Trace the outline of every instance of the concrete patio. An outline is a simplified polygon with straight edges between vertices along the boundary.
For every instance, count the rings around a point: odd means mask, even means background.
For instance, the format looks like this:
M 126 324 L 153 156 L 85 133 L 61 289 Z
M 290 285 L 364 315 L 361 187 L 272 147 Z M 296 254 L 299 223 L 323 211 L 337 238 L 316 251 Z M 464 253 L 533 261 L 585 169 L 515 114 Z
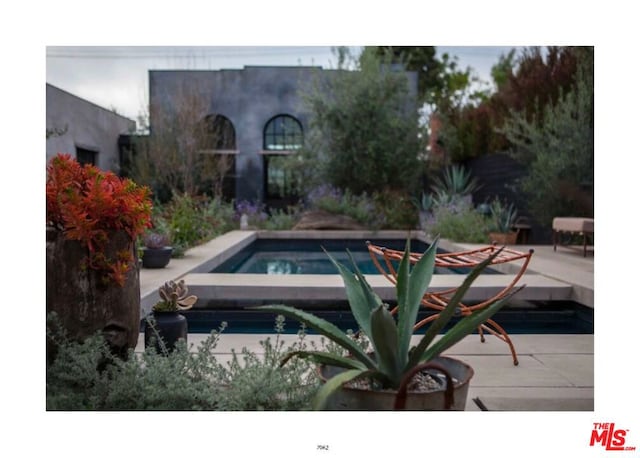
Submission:
M 594 335 L 519 334 L 511 336 L 521 364 L 514 366 L 507 345 L 493 336 L 488 336 L 485 343 L 480 343 L 478 335 L 469 336 L 446 353 L 470 364 L 475 372 L 470 389 L 466 410 L 549 411 L 594 411 Z M 593 308 L 593 275 L 594 259 L 592 251 L 584 258 L 581 252 L 563 248 L 554 251 L 552 245 L 518 246 L 512 248 L 523 251 L 533 247 L 535 252 L 527 273 L 548 279 L 551 283 L 561 285 L 567 298 Z M 167 280 L 180 278 L 205 266 L 217 256 L 226 256 L 224 249 L 231 245 L 246 246 L 256 234 L 234 230 L 206 244 L 188 251 L 183 259 L 173 259 L 167 268 L 155 270 L 141 269 L 140 276 L 143 307 L 149 307 L 155 302 L 158 286 Z M 259 352 L 259 341 L 268 336 L 260 334 L 223 334 L 216 355 L 223 360 L 229 357 L 232 349 L 240 350 L 243 346 Z M 446 249 L 465 249 L 474 245 L 460 245 L 441 240 L 440 246 Z M 189 334 L 189 344 L 197 345 L 205 336 L 201 334 Z M 137 350 L 142 351 L 144 339 L 140 338 Z M 292 339 L 296 336 L 283 336 Z

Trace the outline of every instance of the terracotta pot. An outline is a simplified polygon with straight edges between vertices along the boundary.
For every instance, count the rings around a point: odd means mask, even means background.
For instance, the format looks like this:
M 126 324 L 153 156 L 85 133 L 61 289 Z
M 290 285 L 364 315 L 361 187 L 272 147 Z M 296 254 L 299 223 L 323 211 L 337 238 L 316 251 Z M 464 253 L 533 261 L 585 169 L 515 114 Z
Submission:
M 499 233 L 493 232 L 489 233 L 490 242 L 494 242 L 500 245 L 512 245 L 516 244 L 517 238 L 517 232 L 512 232 L 505 233 Z
M 397 392 L 392 390 L 378 391 L 343 386 L 334 393 L 330 398 L 327 405 L 327 410 L 355 410 L 378 411 L 394 410 Z M 441 356 L 433 359 L 434 363 L 444 367 L 454 379 L 453 396 L 453 406 L 448 410 L 464 410 L 466 405 L 469 383 L 474 374 L 473 369 L 465 363 L 453 358 Z M 426 392 L 409 392 L 407 396 L 405 410 L 445 410 L 445 390 L 444 385 L 442 389 Z M 323 382 L 346 369 L 322 365 L 318 371 Z

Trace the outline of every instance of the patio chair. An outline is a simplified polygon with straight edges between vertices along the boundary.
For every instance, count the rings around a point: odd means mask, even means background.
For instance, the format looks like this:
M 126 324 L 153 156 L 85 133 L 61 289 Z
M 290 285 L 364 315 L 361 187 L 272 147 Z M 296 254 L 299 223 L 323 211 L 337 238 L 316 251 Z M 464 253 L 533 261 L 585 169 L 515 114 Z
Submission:
M 587 251 L 587 238 L 589 234 L 593 237 L 594 231 L 594 218 L 570 217 L 555 217 L 552 222 L 553 238 L 553 243 L 554 251 L 556 251 L 557 245 L 568 247 L 571 245 L 566 244 L 562 244 L 560 240 L 562 233 L 577 234 L 582 235 L 583 243 L 583 257 L 586 257 Z
M 489 265 L 503 264 L 521 260 L 522 264 L 512 280 L 500 291 L 484 301 L 471 305 L 467 305 L 461 302 L 458 307 L 461 316 L 466 316 L 479 309 L 487 307 L 491 303 L 506 296 L 515 286 L 527 269 L 534 250 L 530 248 L 529 252 L 522 252 L 504 247 L 502 251 Z M 436 254 L 435 266 L 452 269 L 473 268 L 497 251 L 499 247 L 494 244 L 475 249 L 457 252 Z M 405 252 L 375 245 L 367 242 L 369 253 L 376 268 L 393 284 L 397 284 L 397 271 L 392 261 L 400 262 Z M 482 343 L 486 341 L 483 333 L 487 332 L 499 338 L 509 346 L 512 355 L 514 366 L 519 364 L 514 346 L 507 332 L 491 318 L 477 328 Z M 444 309 L 458 288 L 455 287 L 436 292 L 427 292 L 422 299 L 422 305 L 438 312 Z M 418 322 L 413 329 L 417 330 L 427 323 L 437 319 L 439 313 L 434 313 Z M 410 253 L 410 263 L 415 264 L 421 257 L 421 253 Z M 397 307 L 391 311 L 395 314 Z

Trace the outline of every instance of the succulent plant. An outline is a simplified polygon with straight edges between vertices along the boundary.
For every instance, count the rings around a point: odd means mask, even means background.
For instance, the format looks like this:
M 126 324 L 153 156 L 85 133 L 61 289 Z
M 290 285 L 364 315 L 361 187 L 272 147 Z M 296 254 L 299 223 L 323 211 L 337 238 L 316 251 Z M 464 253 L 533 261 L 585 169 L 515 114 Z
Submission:
M 162 233 L 150 232 L 144 236 L 143 241 L 146 248 L 156 249 L 165 247 L 170 244 L 168 236 Z
M 197 296 L 193 295 L 187 296 L 188 292 L 188 287 L 185 285 L 184 278 L 178 282 L 170 281 L 164 283 L 164 285 L 159 288 L 159 294 L 162 300 L 155 304 L 152 310 L 157 312 L 166 311 L 180 311 L 189 309 L 197 302 Z
M 297 320 L 327 337 L 348 352 L 348 357 L 317 351 L 297 351 L 285 356 L 282 365 L 292 357 L 308 357 L 318 364 L 326 364 L 347 369 L 327 381 L 319 391 L 314 402 L 314 408 L 319 409 L 323 408 L 331 394 L 344 384 L 364 378 L 374 381 L 379 390 L 390 389 L 406 393 L 407 386 L 415 374 L 429 366 L 429 362 L 473 331 L 502 307 L 515 291 L 498 301 L 494 301 L 484 308 L 464 317 L 442 335 L 440 339 L 434 339 L 455 315 L 458 305 L 473 282 L 481 272 L 502 250 L 498 250 L 475 268 L 466 278 L 444 309 L 428 328 L 418 344 L 410 348 L 410 344 L 421 301 L 430 283 L 435 267 L 437 238 L 410 271 L 409 241 L 397 272 L 397 293 L 398 313 L 397 320 L 367 282 L 349 253 L 355 270 L 355 274 L 326 253 L 338 270 L 343 279 L 350 308 L 361 330 L 372 344 L 374 350 L 373 355 L 367 353 L 349 336 L 333 324 L 310 313 L 283 305 L 269 305 L 254 308 L 272 311 Z
M 508 205 L 504 204 L 496 197 L 490 204 L 491 229 L 496 232 L 503 233 L 511 232 L 510 231 L 518 216 L 517 211 L 513 203 Z

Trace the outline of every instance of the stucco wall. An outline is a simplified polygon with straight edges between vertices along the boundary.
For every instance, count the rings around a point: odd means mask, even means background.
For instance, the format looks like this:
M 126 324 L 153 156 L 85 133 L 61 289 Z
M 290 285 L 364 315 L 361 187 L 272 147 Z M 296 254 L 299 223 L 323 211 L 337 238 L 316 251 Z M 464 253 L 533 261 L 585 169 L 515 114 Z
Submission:
M 129 133 L 135 130 L 135 121 L 119 115 L 49 84 L 46 84 L 46 129 L 67 129 L 63 135 L 50 137 L 46 141 L 46 153 L 47 161 L 58 153 L 68 153 L 75 157 L 77 147 L 97 151 L 97 166 L 106 170 L 119 171 L 119 160 L 118 139 L 119 135 Z

